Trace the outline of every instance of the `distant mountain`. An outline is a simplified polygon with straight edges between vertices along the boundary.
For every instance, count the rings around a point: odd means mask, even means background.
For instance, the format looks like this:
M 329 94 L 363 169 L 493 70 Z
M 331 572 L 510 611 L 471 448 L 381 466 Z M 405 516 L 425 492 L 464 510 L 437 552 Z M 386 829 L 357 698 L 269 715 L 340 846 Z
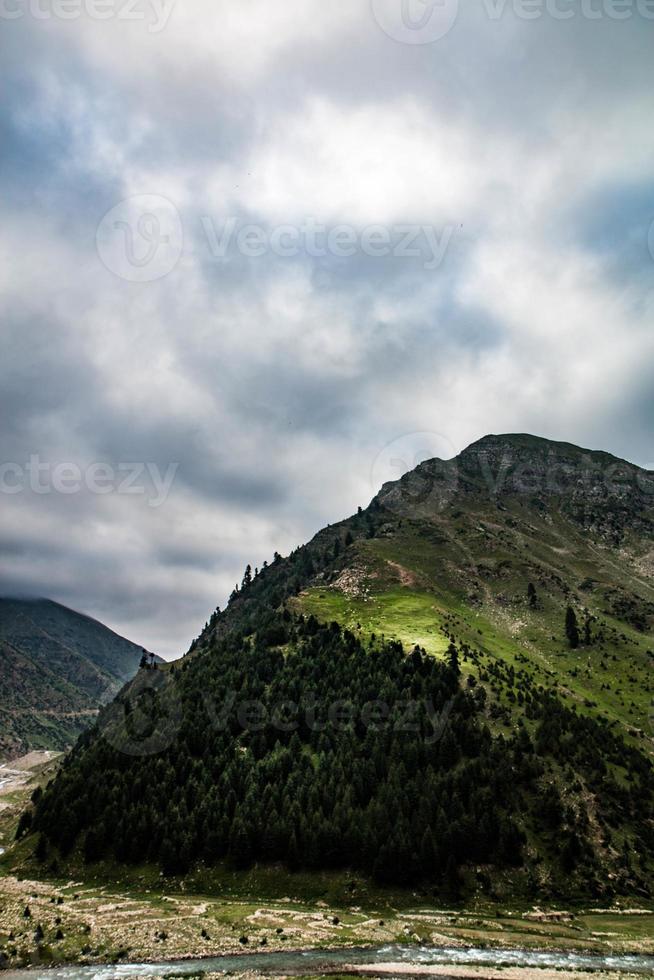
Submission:
M 89 617 L 46 599 L 0 598 L 0 757 L 35 748 L 63 748 L 73 743 L 81 731 L 93 722 L 100 705 L 109 701 L 136 672 L 144 650 Z
M 469 897 L 520 900 L 654 895 L 654 747 L 652 724 L 654 645 L 654 474 L 611 456 L 525 435 L 487 436 L 450 461 L 430 460 L 381 490 L 369 506 L 343 522 L 323 529 L 308 544 L 254 572 L 248 567 L 225 612 L 217 610 L 182 662 L 158 671 L 143 670 L 101 715 L 99 726 L 80 741 L 68 765 L 35 809 L 33 825 L 42 835 L 39 851 L 61 861 L 109 859 L 159 865 L 165 874 L 186 875 L 226 861 L 234 870 L 276 861 L 307 872 L 337 869 L 374 878 L 378 883 L 410 886 L 442 900 Z

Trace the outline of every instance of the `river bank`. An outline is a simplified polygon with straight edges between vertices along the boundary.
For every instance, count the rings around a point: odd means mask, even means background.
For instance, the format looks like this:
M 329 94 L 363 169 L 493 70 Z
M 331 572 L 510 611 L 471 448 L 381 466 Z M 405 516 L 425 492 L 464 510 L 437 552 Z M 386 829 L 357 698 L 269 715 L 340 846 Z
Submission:
M 649 910 L 579 910 L 572 912 L 533 909 L 517 912 L 461 911 L 419 908 L 407 910 L 328 906 L 323 902 L 306 903 L 289 897 L 264 903 L 227 897 L 122 888 L 118 885 L 91 885 L 82 881 L 47 882 L 7 875 L 0 878 L 0 950 L 7 968 L 67 964 L 90 965 L 140 963 L 203 961 L 201 969 L 207 970 L 207 957 L 247 955 L 256 952 L 286 955 L 299 951 L 343 950 L 359 947 L 446 948 L 463 957 L 470 948 L 478 950 L 478 960 L 488 953 L 497 962 L 502 951 L 582 957 L 588 953 L 603 957 L 654 954 L 654 914 Z
M 346 879 L 310 879 L 262 869 L 249 877 L 232 874 L 212 878 L 206 890 L 182 881 L 166 882 L 150 869 L 130 869 L 104 868 L 101 876 L 81 867 L 78 877 L 69 880 L 35 879 L 33 864 L 21 857 L 22 846 L 10 846 L 19 811 L 34 789 L 50 778 L 58 762 L 47 754 L 11 762 L 12 782 L 0 791 L 0 844 L 10 850 L 0 862 L 0 961 L 10 970 L 27 967 L 51 969 L 66 964 L 93 968 L 95 978 L 110 963 L 111 977 L 126 975 L 130 964 L 189 963 L 192 974 L 211 969 L 207 957 L 228 956 L 239 960 L 231 968 L 240 973 L 245 967 L 248 954 L 265 953 L 268 972 L 273 962 L 268 956 L 323 955 L 326 950 L 338 950 L 339 963 L 346 965 L 346 952 L 357 948 L 434 949 L 493 951 L 494 957 L 501 950 L 600 956 L 654 955 L 654 910 L 649 907 L 507 909 L 488 904 L 465 910 L 424 906 L 419 895 L 368 892 L 364 883 Z M 441 977 L 448 964 L 424 963 L 403 964 L 401 959 L 374 966 L 380 975 L 404 975 L 409 967 Z M 469 970 L 498 969 L 478 963 L 465 966 Z M 515 968 L 506 962 L 501 970 L 502 980 L 511 980 L 506 970 Z M 523 965 L 519 980 L 532 980 L 523 970 L 534 968 Z M 539 980 L 544 980 L 544 962 L 537 968 Z M 357 973 L 365 970 L 365 964 L 350 964 Z M 564 967 L 559 964 L 556 977 L 562 980 Z M 483 972 L 466 974 L 487 980 Z
M 454 980 L 496 980 L 501 974 L 502 980 L 552 980 L 566 978 L 577 980 L 616 980 L 654 975 L 654 957 L 612 957 L 547 953 L 521 950 L 501 951 L 389 945 L 375 948 L 310 950 L 246 953 L 208 958 L 196 961 L 167 961 L 155 963 L 131 963 L 104 965 L 78 965 L 48 969 L 38 963 L 28 970 L 8 971 L 6 980 L 148 980 L 169 980 L 173 977 L 210 980 L 228 975 L 241 978 L 272 977 L 320 978 L 329 976 L 402 977 L 432 976 Z

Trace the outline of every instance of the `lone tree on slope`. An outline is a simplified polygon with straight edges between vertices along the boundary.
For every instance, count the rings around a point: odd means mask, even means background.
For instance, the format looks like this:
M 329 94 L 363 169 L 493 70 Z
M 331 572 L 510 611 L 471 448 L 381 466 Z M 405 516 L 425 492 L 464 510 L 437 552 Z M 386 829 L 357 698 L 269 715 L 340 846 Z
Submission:
M 568 606 L 566 614 L 565 630 L 571 648 L 575 649 L 579 647 L 580 639 L 577 617 L 574 610 L 571 606 Z

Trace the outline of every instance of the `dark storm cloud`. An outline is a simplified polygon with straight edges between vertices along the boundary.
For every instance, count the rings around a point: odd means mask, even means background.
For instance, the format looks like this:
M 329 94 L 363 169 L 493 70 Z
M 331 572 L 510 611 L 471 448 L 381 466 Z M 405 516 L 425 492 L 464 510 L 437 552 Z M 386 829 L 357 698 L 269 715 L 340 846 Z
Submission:
M 0 494 L 0 590 L 47 595 L 97 616 L 141 644 L 172 655 L 184 651 L 218 601 L 222 604 L 245 567 L 290 549 L 374 494 L 374 461 L 385 446 L 416 432 L 435 432 L 454 451 L 490 430 L 533 431 L 613 450 L 644 462 L 650 459 L 653 268 L 652 195 L 652 21 L 525 19 L 510 5 L 494 20 L 488 3 L 462 4 L 451 32 L 433 45 L 398 44 L 382 31 L 367 0 L 332 6 L 306 0 L 217 4 L 197 0 L 176 6 L 167 27 L 153 34 L 144 23 L 20 20 L 3 23 L 0 80 L 8 97 L 0 108 L 0 314 L 2 325 L 0 464 L 25 465 L 33 453 L 50 466 L 149 463 L 162 474 L 175 464 L 173 483 L 159 500 L 142 474 L 143 494 L 78 492 Z M 150 282 L 127 281 L 102 263 L 96 250 L 96 228 L 107 211 L 131 195 L 159 195 L 178 212 L 185 239 L 171 270 Z M 297 254 L 251 256 L 237 246 L 215 256 L 202 219 L 221 229 L 233 217 L 271 233 L 282 224 L 298 231 L 310 218 L 330 229 L 344 223 L 357 240 L 353 255 L 313 254 L 302 236 Z M 448 246 L 431 268 L 425 253 L 410 257 L 367 255 L 361 239 L 371 224 L 390 231 L 407 222 L 426 227 Z

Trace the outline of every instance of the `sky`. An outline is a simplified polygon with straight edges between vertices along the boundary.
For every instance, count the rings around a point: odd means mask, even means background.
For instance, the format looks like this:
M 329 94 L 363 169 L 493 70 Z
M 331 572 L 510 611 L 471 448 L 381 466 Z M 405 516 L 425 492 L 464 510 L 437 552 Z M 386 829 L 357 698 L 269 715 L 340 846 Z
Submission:
M 654 0 L 180 0 L 0 0 L 0 594 L 45 595 L 97 617 L 121 634 L 169 658 L 183 654 L 217 604 L 223 605 L 244 568 L 288 551 L 369 501 L 381 485 L 428 456 L 451 457 L 486 433 L 527 432 L 609 451 L 654 469 L 654 57 Z

